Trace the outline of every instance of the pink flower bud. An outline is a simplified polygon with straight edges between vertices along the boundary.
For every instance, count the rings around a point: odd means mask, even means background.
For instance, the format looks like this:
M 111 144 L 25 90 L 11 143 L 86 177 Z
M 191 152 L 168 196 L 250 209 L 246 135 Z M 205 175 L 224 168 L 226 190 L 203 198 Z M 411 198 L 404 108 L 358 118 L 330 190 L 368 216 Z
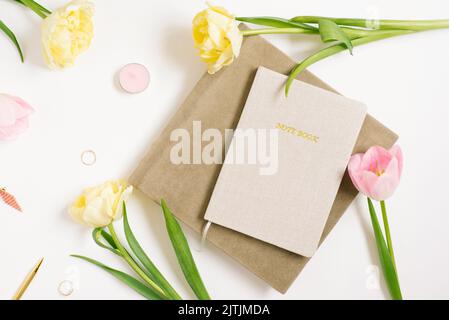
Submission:
M 0 94 L 0 140 L 11 140 L 15 139 L 18 135 L 24 132 L 28 127 L 28 116 L 34 112 L 33 108 L 27 103 L 23 100 L 17 97 L 4 94 Z
M 393 194 L 400 181 L 403 165 L 403 159 L 402 152 L 399 146 L 395 146 L 388 150 L 378 146 L 373 146 L 366 153 L 353 155 L 350 160 L 348 167 L 348 171 L 352 181 L 356 188 L 362 193 L 368 197 L 378 201 L 386 200 Z

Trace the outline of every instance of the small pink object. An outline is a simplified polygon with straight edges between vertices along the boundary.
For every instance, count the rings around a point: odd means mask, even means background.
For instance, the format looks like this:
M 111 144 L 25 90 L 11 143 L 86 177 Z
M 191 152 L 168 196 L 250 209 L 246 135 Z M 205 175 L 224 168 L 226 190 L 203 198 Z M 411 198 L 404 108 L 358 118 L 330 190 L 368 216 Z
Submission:
M 34 112 L 33 108 L 26 102 L 20 98 L 15 96 L 0 93 L 0 140 L 11 140 L 15 139 L 19 135 L 26 131 L 28 127 L 28 119 L 30 115 Z
M 403 166 L 403 156 L 399 146 L 395 146 L 388 150 L 378 146 L 373 146 L 365 154 L 357 154 L 352 156 L 348 166 L 348 171 L 353 183 L 357 189 L 365 195 L 377 201 L 383 201 L 390 197 L 394 192 L 400 182 Z
M 120 71 L 119 74 L 119 81 L 120 85 L 126 92 L 131 93 L 139 93 L 144 91 L 148 87 L 150 80 L 150 76 L 149 72 L 146 67 L 141 64 L 135 63 L 125 65 Z

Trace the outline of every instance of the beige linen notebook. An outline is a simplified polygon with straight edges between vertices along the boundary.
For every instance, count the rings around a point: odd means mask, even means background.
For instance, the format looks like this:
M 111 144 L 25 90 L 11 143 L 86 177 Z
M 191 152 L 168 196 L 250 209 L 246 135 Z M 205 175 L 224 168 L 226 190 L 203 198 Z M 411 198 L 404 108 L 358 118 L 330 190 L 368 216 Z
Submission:
M 242 114 L 228 151 L 205 215 L 206 220 L 235 230 L 303 256 L 311 257 L 317 249 L 324 227 L 364 120 L 366 115 L 366 107 L 361 103 L 297 80 L 293 83 L 288 99 L 284 94 L 286 76 L 262 67 L 258 70 Z

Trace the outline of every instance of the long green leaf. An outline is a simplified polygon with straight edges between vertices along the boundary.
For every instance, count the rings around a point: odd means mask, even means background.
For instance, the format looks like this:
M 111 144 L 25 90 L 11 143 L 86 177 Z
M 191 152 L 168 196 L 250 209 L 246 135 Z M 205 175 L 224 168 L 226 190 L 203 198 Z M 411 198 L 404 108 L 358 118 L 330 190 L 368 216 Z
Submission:
M 21 0 L 20 2 L 30 9 L 42 18 L 44 19 L 47 17 L 47 13 L 43 11 L 42 10 L 41 6 L 39 4 L 32 0 Z
M 92 236 L 96 244 L 101 247 L 108 250 L 121 257 L 123 257 L 123 255 L 118 248 L 112 237 L 108 232 L 101 228 L 97 228 L 92 231 Z M 125 251 L 131 258 L 136 264 L 138 264 L 135 260 L 129 253 L 126 249 L 124 249 Z M 101 237 L 111 246 L 109 247 L 103 242 L 102 241 L 100 237 Z M 146 273 L 144 269 L 143 271 L 152 279 L 152 275 L 147 272 Z
M 29 2 L 31 2 L 44 13 L 49 14 L 51 14 L 51 11 L 46 8 L 38 3 L 32 0 L 29 0 Z M 22 0 L 13 0 L 21 4 L 26 6 Z
M 112 275 L 146 298 L 150 300 L 161 300 L 161 297 L 155 292 L 151 289 L 135 278 L 123 272 L 109 267 L 95 260 L 79 255 L 70 255 L 73 257 L 81 259 L 93 264 L 99 267 Z
M 387 284 L 392 299 L 397 300 L 402 300 L 402 295 L 396 271 L 392 260 L 387 247 L 385 240 L 382 233 L 375 209 L 372 202 L 370 198 L 368 198 L 368 205 L 369 209 L 377 246 L 379 257 L 380 262 Z
M 285 95 L 288 96 L 289 90 L 293 82 L 301 72 L 311 65 L 328 57 L 343 51 L 347 48 L 341 44 L 335 44 L 321 50 L 312 55 L 305 59 L 296 66 L 290 73 L 287 81 L 285 87 Z M 352 43 L 354 47 L 366 44 L 380 40 L 402 35 L 413 33 L 413 31 L 403 30 L 400 31 L 396 30 L 391 31 L 373 36 L 365 37 L 353 40 Z
M 334 22 L 330 20 L 319 20 L 319 30 L 322 41 L 325 43 L 336 41 L 343 43 L 350 52 L 352 54 L 353 45 L 352 45 L 351 41 L 346 33 Z
M 262 17 L 236 17 L 236 21 L 247 22 L 253 24 L 278 28 L 299 28 L 307 30 L 311 33 L 317 33 L 318 29 L 315 27 L 302 23 L 296 22 L 281 18 L 275 17 L 270 17 L 264 16 Z
M 183 232 L 179 224 L 167 206 L 165 200 L 161 199 L 161 204 L 163 211 L 167 229 L 170 238 L 179 263 L 186 279 L 196 296 L 201 300 L 209 300 L 211 299 L 205 287 L 197 268 L 187 241 Z
M 111 235 L 103 229 L 101 229 L 101 235 L 108 243 L 112 248 L 117 249 L 119 249 L 118 248 L 113 239 Z
M 111 236 L 101 228 L 96 228 L 92 231 L 92 235 L 93 239 L 97 245 L 112 252 L 117 255 L 122 256 L 122 255 L 115 244 Z M 109 246 L 102 242 L 101 238 L 104 238 L 109 245 Z
M 300 62 L 290 73 L 285 86 L 285 96 L 288 96 L 290 88 L 297 76 L 310 66 L 317 62 L 326 58 L 347 49 L 340 44 L 335 44 L 319 51 Z
M 115 242 L 112 236 L 102 228 L 97 228 L 93 230 L 92 235 L 94 240 L 97 245 L 112 252 L 113 253 L 121 257 L 126 259 L 121 252 Z M 156 282 L 156 280 L 151 273 L 149 273 L 146 269 L 142 268 L 139 264 L 125 248 L 123 248 L 124 252 L 129 256 L 129 259 L 135 263 L 150 279 Z M 104 243 L 101 238 L 107 242 L 109 246 Z
M 170 284 L 154 264 L 144 251 L 134 235 L 129 224 L 126 206 L 125 202 L 123 202 L 123 218 L 124 232 L 128 243 L 131 249 L 135 255 L 152 277 L 153 280 L 160 286 L 163 291 L 173 299 L 180 300 L 181 298 L 174 288 Z
M 3 23 L 0 19 L 0 30 L 2 30 L 11 41 L 12 41 L 19 53 L 21 61 L 24 62 L 24 58 L 22 50 L 18 41 L 12 30 L 7 27 L 5 23 Z

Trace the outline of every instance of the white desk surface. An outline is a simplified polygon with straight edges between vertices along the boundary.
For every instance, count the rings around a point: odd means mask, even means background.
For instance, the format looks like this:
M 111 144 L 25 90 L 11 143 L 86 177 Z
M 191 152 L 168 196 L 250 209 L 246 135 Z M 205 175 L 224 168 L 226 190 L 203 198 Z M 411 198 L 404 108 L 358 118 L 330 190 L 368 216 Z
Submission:
M 16 141 L 0 144 L 0 182 L 18 197 L 26 213 L 19 214 L 3 206 L 0 210 L 1 221 L 0 242 L 1 257 L 0 299 L 9 299 L 33 264 L 41 257 L 45 257 L 45 263 L 24 297 L 26 299 L 140 299 L 139 295 L 96 267 L 69 257 L 71 253 L 83 254 L 124 270 L 126 266 L 114 256 L 96 246 L 91 239 L 90 230 L 73 223 L 66 213 L 67 207 L 83 188 L 114 178 L 126 177 L 142 156 L 150 143 L 189 92 L 205 70 L 195 53 L 191 37 L 191 19 L 206 6 L 203 1 L 155 0 L 141 1 L 96 0 L 95 39 L 89 51 L 80 58 L 74 68 L 60 72 L 51 71 L 44 67 L 40 52 L 39 17 L 10 1 L 0 1 L 0 17 L 12 27 L 21 41 L 26 55 L 26 64 L 20 64 L 16 52 L 4 36 L 0 36 L 0 91 L 21 96 L 38 110 L 31 120 L 31 129 Z M 405 158 L 405 168 L 402 182 L 394 197 L 388 201 L 390 223 L 404 298 L 449 298 L 449 236 L 448 171 L 449 145 L 448 138 L 449 98 L 448 82 L 449 30 L 439 30 L 384 41 L 355 49 L 353 57 L 343 53 L 312 66 L 310 70 L 347 96 L 366 102 L 370 113 L 399 134 Z M 364 197 L 359 197 L 348 211 L 285 296 L 278 293 L 213 246 L 198 253 L 199 237 L 186 229 L 199 268 L 211 295 L 218 299 L 385 299 L 385 285 L 375 286 L 377 255 Z M 442 0 L 430 0 L 422 2 L 376 0 L 308 1 L 216 0 L 236 15 L 245 16 L 267 15 L 285 17 L 296 15 L 323 15 L 343 17 L 363 17 L 377 15 L 384 18 L 407 19 L 449 18 L 449 2 Z M 129 202 L 130 221 L 145 248 L 184 297 L 193 297 L 183 279 L 165 231 L 160 209 L 137 192 Z M 150 69 L 152 79 L 148 91 L 133 96 L 122 93 L 113 81 L 119 67 L 130 62 L 143 63 Z M 322 46 L 316 37 L 266 36 L 276 45 L 296 59 L 302 59 Z M 57 290 L 58 284 L 66 278 L 77 279 L 78 287 L 69 298 L 62 297 Z M 79 160 L 81 152 L 87 149 L 95 150 L 98 162 L 92 167 L 84 167 Z M 54 9 L 63 4 L 63 0 L 41 0 L 42 4 Z

